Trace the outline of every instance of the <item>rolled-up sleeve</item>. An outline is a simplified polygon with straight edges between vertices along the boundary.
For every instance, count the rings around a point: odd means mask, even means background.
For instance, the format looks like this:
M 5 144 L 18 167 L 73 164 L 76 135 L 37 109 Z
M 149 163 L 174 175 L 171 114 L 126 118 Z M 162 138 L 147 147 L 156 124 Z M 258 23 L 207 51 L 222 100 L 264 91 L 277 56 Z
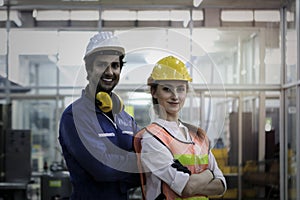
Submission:
M 208 168 L 213 172 L 214 176 L 214 178 L 219 179 L 221 180 L 224 186 L 224 193 L 227 189 L 227 186 L 225 178 L 222 172 L 218 166 L 217 162 L 212 152 L 210 150 L 209 152 L 209 164 Z

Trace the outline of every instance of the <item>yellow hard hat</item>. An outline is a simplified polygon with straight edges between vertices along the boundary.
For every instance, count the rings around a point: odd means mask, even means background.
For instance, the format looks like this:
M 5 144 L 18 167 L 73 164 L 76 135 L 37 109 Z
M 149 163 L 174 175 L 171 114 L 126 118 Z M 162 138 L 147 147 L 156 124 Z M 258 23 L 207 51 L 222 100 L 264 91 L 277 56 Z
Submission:
M 180 80 L 192 82 L 192 79 L 189 74 L 186 66 L 182 61 L 177 58 L 173 56 L 167 56 L 158 61 L 155 65 L 149 78 L 148 79 L 148 86 L 156 82 L 154 81 L 165 80 Z

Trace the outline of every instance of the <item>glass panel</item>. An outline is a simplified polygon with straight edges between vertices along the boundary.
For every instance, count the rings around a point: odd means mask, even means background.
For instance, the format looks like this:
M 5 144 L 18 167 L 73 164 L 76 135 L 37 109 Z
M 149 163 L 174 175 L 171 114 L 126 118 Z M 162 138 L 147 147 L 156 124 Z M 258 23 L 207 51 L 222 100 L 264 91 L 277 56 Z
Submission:
M 294 29 L 288 29 L 286 38 L 287 54 L 286 61 L 287 67 L 286 78 L 286 82 L 289 83 L 295 82 L 297 79 L 297 39 L 296 30 Z
M 278 25 L 273 27 L 272 26 L 267 28 L 264 30 L 265 38 L 265 59 L 261 62 L 264 62 L 265 66 L 265 83 L 270 84 L 280 84 L 281 78 L 280 80 L 281 68 L 281 51 L 279 43 L 280 34 L 280 30 Z
M 298 134 L 296 128 L 297 130 L 297 118 L 296 113 L 300 111 L 297 110 L 297 104 L 296 100 L 297 92 L 297 88 L 291 88 L 286 91 L 286 95 L 285 97 L 286 101 L 285 110 L 286 121 L 286 126 L 285 130 L 287 135 L 288 148 L 286 152 L 288 152 L 287 158 L 288 162 L 287 164 L 288 172 L 287 176 L 288 178 L 287 189 L 288 187 L 287 196 L 289 200 L 293 200 L 298 199 L 297 194 L 296 188 L 298 188 L 296 181 L 296 170 L 299 166 L 297 168 L 297 159 L 300 159 L 295 155 L 299 153 L 296 151 L 298 142 L 296 134 Z M 295 83 L 299 77 L 297 77 L 297 62 L 299 50 L 297 47 L 298 42 L 297 39 L 296 25 L 300 19 L 296 19 L 296 1 L 294 0 L 289 4 L 288 10 L 287 23 L 286 48 L 286 72 L 285 83 Z
M 47 163 L 49 167 L 52 162 L 57 161 L 58 155 L 60 155 L 59 148 L 56 146 L 57 142 L 57 129 L 56 108 L 56 104 L 55 100 L 12 100 L 12 129 L 31 129 L 32 147 L 32 170 L 35 171 L 42 172 L 43 170 L 44 163 Z
M 7 76 L 5 75 L 6 73 L 6 56 L 4 55 L 0 55 L 0 75 L 3 77 Z
M 43 86 L 56 86 L 57 84 L 57 78 L 56 76 L 57 72 L 57 68 L 56 61 L 50 59 L 55 58 L 55 56 L 49 55 L 40 55 L 36 54 L 38 55 L 19 55 L 19 73 L 23 75 L 18 79 L 23 83 L 23 85 L 36 87 Z M 39 89 L 34 89 L 34 93 L 39 93 Z
M 6 77 L 6 56 L 7 50 L 6 52 L 7 47 L 6 44 L 7 44 L 6 39 L 7 41 L 7 34 L 6 30 L 2 29 L 0 29 L 0 76 Z
M 24 30 L 12 29 L 10 33 L 10 57 L 9 76 L 18 83 L 24 86 L 55 86 L 57 81 L 56 76 L 56 58 L 58 47 L 57 32 L 53 31 L 36 31 Z
M 59 85 L 60 86 L 59 93 L 63 95 L 67 95 L 76 96 L 81 94 L 82 87 L 83 89 L 87 83 L 87 76 L 83 59 L 85 51 L 85 49 L 90 37 L 97 32 L 79 32 L 75 31 L 69 32 L 63 31 L 59 33 L 58 39 L 60 44 L 57 55 L 58 59 L 57 64 L 58 67 Z M 76 40 L 76 48 L 74 48 L 74 43 Z
M 296 81 L 297 79 L 297 41 L 296 30 L 294 29 L 289 29 L 287 30 L 286 43 L 287 48 L 286 59 L 286 64 L 287 68 L 286 77 L 286 83 L 291 83 Z
M 288 9 L 287 16 L 287 26 L 286 45 L 286 65 L 287 69 L 286 76 L 286 83 L 290 83 L 296 81 L 297 79 L 297 42 L 296 23 L 296 13 L 295 6 L 296 2 L 293 0 L 290 5 Z
M 297 199 L 296 196 L 296 168 L 297 170 L 296 161 L 297 157 L 296 156 L 296 141 L 297 143 L 296 136 L 296 123 L 300 123 L 296 121 L 296 111 L 297 113 L 296 104 L 296 88 L 292 88 L 288 90 L 287 89 L 286 98 L 286 112 L 287 110 L 286 117 L 287 127 L 286 129 L 288 137 L 288 165 L 287 163 L 288 169 L 288 199 Z
M 278 26 L 273 28 L 268 28 L 259 30 L 255 28 L 246 30 L 236 29 L 232 29 L 228 30 L 224 29 L 193 29 L 192 57 L 197 66 L 201 66 L 201 70 L 205 69 L 207 64 L 203 60 L 203 53 L 196 51 L 201 47 L 204 51 L 213 61 L 217 71 L 222 77 L 223 83 L 228 84 L 239 83 L 243 84 L 266 83 L 276 84 L 280 83 L 280 63 L 279 34 L 279 30 Z M 265 57 L 261 59 L 261 51 L 263 51 Z M 265 66 L 265 70 L 260 69 Z
M 280 53 L 278 45 L 278 28 L 269 28 L 264 31 L 256 28 L 252 28 L 243 30 L 239 29 L 222 29 L 194 28 L 192 34 L 192 41 L 190 38 L 190 31 L 187 29 L 169 29 L 168 31 L 160 29 L 151 29 L 124 31 L 115 31 L 126 48 L 128 61 L 122 73 L 122 77 L 128 75 L 126 82 L 130 83 L 143 82 L 135 77 L 131 80 L 131 76 L 127 73 L 139 66 L 149 64 L 153 65 L 158 59 L 167 54 L 174 53 L 192 64 L 191 70 L 194 79 L 194 83 L 201 82 L 201 77 L 213 77 L 213 80 L 204 80 L 208 83 L 223 84 L 233 84 L 240 83 L 245 84 L 260 83 L 260 72 L 261 66 L 260 49 L 265 50 L 265 59 L 266 83 L 280 83 Z M 24 86 L 37 86 L 56 87 L 58 82 L 60 86 L 69 87 L 83 87 L 87 82 L 83 59 L 86 45 L 89 39 L 95 32 L 61 31 L 40 31 L 18 30 L 11 30 L 10 76 L 20 84 Z M 263 34 L 267 35 L 264 46 L 261 47 Z M 76 48 L 74 48 L 74 41 L 76 41 Z M 71 93 L 69 89 L 64 92 Z M 146 36 L 149 40 L 145 41 Z M 210 58 L 213 62 L 209 62 Z

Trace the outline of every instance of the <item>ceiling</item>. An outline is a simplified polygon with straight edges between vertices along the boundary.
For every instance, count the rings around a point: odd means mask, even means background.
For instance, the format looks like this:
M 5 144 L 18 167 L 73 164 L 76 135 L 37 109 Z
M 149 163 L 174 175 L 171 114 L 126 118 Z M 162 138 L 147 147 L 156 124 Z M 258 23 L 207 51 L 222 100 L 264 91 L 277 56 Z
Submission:
M 18 17 L 21 25 L 18 27 L 25 28 L 45 28 L 67 30 L 67 29 L 86 30 L 91 30 L 100 28 L 119 28 L 150 27 L 170 27 L 179 28 L 183 26 L 181 22 L 176 22 L 162 21 L 141 22 L 133 21 L 116 21 L 110 22 L 106 21 L 101 24 L 101 27 L 97 21 L 85 21 L 79 22 L 75 21 L 69 22 L 71 21 L 36 21 L 32 16 L 32 9 L 47 10 L 85 10 L 93 10 L 106 9 L 115 10 L 119 9 L 138 10 L 181 9 L 189 10 L 190 9 L 201 9 L 206 13 L 212 13 L 207 17 L 210 23 L 202 22 L 195 22 L 192 27 L 215 27 L 232 27 L 225 31 L 223 30 L 220 34 L 220 41 L 217 46 L 227 48 L 231 43 L 236 44 L 238 38 L 243 38 L 244 36 L 235 34 L 236 30 L 230 31 L 234 26 L 253 27 L 259 27 L 264 26 L 259 23 L 256 24 L 252 22 L 230 24 L 222 23 L 221 25 L 219 18 L 220 18 L 218 9 L 237 9 L 241 10 L 246 9 L 264 9 L 268 10 L 273 9 L 279 10 L 278 9 L 288 4 L 296 2 L 293 0 L 203 0 L 199 7 L 195 8 L 193 5 L 193 0 L 84 0 L 4 0 L 4 6 L 0 7 L 0 9 L 6 9 L 8 4 L 10 9 L 20 11 Z M 278 23 L 273 23 L 272 26 L 271 31 L 277 31 Z M 1 26 L 1 22 L 0 27 L 5 27 L 6 25 L 3 21 Z M 252 34 L 248 32 L 246 30 L 246 34 Z M 266 24 L 265 26 L 269 26 L 271 24 Z M 12 27 L 17 27 L 17 25 Z
M 87 1 L 81 0 L 4 0 L 4 5 L 9 5 L 10 5 L 11 9 L 72 9 L 99 9 L 98 5 L 106 9 L 172 9 L 179 9 L 194 8 L 193 4 L 193 0 L 85 0 Z M 285 5 L 294 0 L 203 0 L 199 7 L 203 9 L 208 8 L 236 9 L 277 9 Z M 4 6 L 1 8 L 3 9 L 6 7 Z

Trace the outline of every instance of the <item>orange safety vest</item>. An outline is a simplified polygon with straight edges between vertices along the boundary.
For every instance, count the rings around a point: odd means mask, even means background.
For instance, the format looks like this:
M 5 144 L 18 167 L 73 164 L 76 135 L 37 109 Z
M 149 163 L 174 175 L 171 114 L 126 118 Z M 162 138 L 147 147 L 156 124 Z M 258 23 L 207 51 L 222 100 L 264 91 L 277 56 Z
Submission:
M 192 142 L 186 142 L 180 141 L 172 136 L 166 129 L 155 123 L 153 123 L 148 126 L 137 133 L 134 138 L 134 147 L 137 154 L 138 165 L 140 172 L 141 178 L 141 182 L 144 187 L 145 183 L 145 178 L 142 167 L 140 154 L 141 152 L 141 142 L 143 135 L 146 131 L 153 135 L 157 139 L 161 142 L 169 149 L 172 154 L 174 158 L 179 160 L 181 164 L 185 166 L 190 170 L 192 174 L 199 173 L 208 168 L 208 162 L 209 142 L 205 132 L 201 129 L 193 126 L 189 124 L 183 124 L 188 128 L 190 135 L 192 139 Z M 162 192 L 165 196 L 167 200 L 206 200 L 209 199 L 205 196 L 181 197 L 176 194 L 165 182 L 162 182 Z M 143 199 L 145 199 L 145 189 L 143 186 Z

